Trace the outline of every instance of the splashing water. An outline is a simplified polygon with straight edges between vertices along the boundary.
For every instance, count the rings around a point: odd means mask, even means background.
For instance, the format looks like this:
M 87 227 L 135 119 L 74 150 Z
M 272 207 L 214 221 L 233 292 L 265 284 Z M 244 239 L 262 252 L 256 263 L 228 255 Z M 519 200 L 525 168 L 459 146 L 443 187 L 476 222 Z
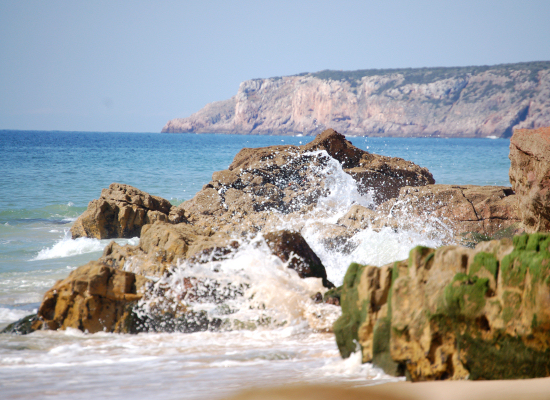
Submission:
M 239 239 L 240 247 L 220 260 L 211 255 L 200 261 L 178 260 L 177 264 L 150 288 L 136 310 L 139 323 L 138 330 L 153 331 L 178 331 L 189 332 L 211 330 L 258 329 L 272 329 L 280 327 L 297 326 L 316 331 L 329 331 L 340 314 L 340 308 L 331 305 L 315 302 L 315 297 L 326 292 L 319 278 L 300 279 L 297 273 L 271 253 L 261 234 L 254 238 L 245 240 Z M 340 238 L 342 242 L 339 246 L 327 245 L 327 230 L 341 228 L 335 223 L 355 204 L 374 209 L 371 193 L 364 196 L 360 194 L 355 180 L 342 170 L 340 163 L 322 150 L 297 156 L 313 158 L 319 163 L 308 167 L 308 176 L 312 175 L 312 180 L 321 179 L 324 185 L 323 192 L 314 209 L 306 214 L 278 212 L 279 224 L 276 229 L 298 230 L 325 265 L 328 277 L 334 284 L 341 285 L 348 266 L 352 262 L 381 266 L 390 262 L 407 258 L 410 249 L 418 245 L 437 247 L 442 244 L 442 235 L 437 235 L 437 229 L 430 227 L 431 236 L 408 228 L 393 229 L 388 227 L 374 230 L 371 226 L 348 237 Z M 133 268 L 131 259 L 124 268 L 129 271 Z M 304 162 L 293 160 L 288 164 Z
M 245 329 L 252 330 L 260 328 L 268 329 L 293 326 L 299 329 L 313 329 L 317 331 L 328 331 L 341 312 L 338 307 L 321 303 L 315 303 L 314 298 L 317 293 L 324 293 L 327 289 L 323 287 L 320 278 L 311 278 L 301 279 L 296 271 L 291 269 L 277 257 L 272 255 L 263 237 L 259 235 L 252 240 L 244 243 L 225 260 L 211 260 L 203 263 L 185 261 L 180 263 L 155 283 L 146 296 L 140 303 L 137 312 L 139 318 L 145 318 L 144 330 L 174 330 L 179 331 L 224 330 Z
M 90 238 L 83 238 L 72 239 L 70 230 L 66 229 L 64 231 L 64 237 L 51 247 L 42 249 L 31 261 L 52 259 L 63 258 L 90 253 L 103 251 L 104 247 L 112 240 L 110 239 L 101 240 Z M 114 240 L 119 244 L 124 245 L 126 244 L 135 245 L 139 244 L 139 238 L 135 237 L 130 239 L 118 239 Z

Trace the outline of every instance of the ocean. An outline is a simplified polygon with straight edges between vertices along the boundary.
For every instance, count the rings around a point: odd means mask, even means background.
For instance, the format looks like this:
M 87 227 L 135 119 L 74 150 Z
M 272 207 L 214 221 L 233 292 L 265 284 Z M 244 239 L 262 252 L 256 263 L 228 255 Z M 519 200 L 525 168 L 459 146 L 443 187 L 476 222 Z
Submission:
M 344 382 L 357 386 L 396 381 L 368 363 L 362 365 L 357 354 L 346 360 L 340 360 L 333 334 L 324 332 L 324 327 L 339 316 L 336 306 L 310 304 L 309 296 L 315 285 L 284 276 L 280 263 L 257 246 L 244 246 L 233 258 L 221 263 L 229 278 L 242 274 L 266 293 L 278 292 L 269 305 L 272 318 L 280 322 L 225 332 L 157 333 L 123 335 L 104 333 L 88 334 L 72 330 L 60 332 L 43 331 L 24 336 L 0 334 L 0 393 L 4 399 L 54 398 L 59 399 L 114 398 L 131 397 L 137 399 L 161 396 L 165 399 L 210 399 L 224 396 L 244 388 L 301 382 Z M 46 290 L 77 267 L 100 257 L 104 247 L 110 240 L 70 239 L 69 228 L 91 200 L 99 197 L 101 190 L 113 182 L 125 183 L 169 200 L 175 205 L 191 198 L 210 180 L 213 172 L 227 168 L 238 151 L 244 147 L 308 143 L 313 137 L 250 136 L 243 135 L 15 131 L 0 131 L 0 329 L 24 316 L 35 312 Z M 509 186 L 509 140 L 465 139 L 347 137 L 356 146 L 373 153 L 403 158 L 430 169 L 437 183 Z M 339 286 L 350 261 L 380 265 L 407 257 L 409 249 L 418 244 L 437 246 L 442 243 L 435 237 L 426 238 L 420 232 L 383 230 L 379 232 L 365 230 L 354 239 L 360 245 L 350 254 L 345 255 L 323 248 L 314 231 L 305 229 L 302 233 L 326 266 L 329 279 Z M 352 199 L 358 192 L 344 175 L 335 172 L 332 176 L 334 196 Z M 138 244 L 139 238 L 116 240 L 121 244 Z M 348 210 L 333 209 L 332 220 Z M 321 323 L 311 316 L 322 315 Z

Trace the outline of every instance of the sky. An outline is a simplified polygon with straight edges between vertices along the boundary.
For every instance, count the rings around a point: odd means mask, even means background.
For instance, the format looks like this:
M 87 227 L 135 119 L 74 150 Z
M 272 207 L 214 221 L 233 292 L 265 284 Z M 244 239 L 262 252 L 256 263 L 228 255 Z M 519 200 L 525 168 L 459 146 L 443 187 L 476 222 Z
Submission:
M 440 0 L 314 1 L 226 1 L 115 1 L 68 1 L 0 0 L 0 129 L 130 132 L 159 132 L 169 119 L 189 116 L 211 102 L 227 99 L 236 94 L 240 83 L 244 80 L 319 71 L 324 69 L 347 70 L 359 69 L 488 65 L 533 61 L 550 61 L 550 0 L 504 0 L 444 1 Z

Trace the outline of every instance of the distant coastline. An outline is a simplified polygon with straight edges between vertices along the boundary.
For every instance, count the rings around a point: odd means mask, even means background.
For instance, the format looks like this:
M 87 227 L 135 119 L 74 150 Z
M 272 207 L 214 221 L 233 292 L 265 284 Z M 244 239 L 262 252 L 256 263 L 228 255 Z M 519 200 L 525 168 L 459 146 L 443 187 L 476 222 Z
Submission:
M 190 117 L 171 119 L 162 129 L 162 133 L 212 133 L 270 135 L 315 135 L 330 127 L 350 136 L 404 137 L 509 138 L 516 128 L 536 128 L 550 125 L 550 61 L 533 62 L 488 66 L 342 71 L 327 70 L 290 76 L 248 80 L 241 83 L 236 95 L 229 99 L 211 103 Z

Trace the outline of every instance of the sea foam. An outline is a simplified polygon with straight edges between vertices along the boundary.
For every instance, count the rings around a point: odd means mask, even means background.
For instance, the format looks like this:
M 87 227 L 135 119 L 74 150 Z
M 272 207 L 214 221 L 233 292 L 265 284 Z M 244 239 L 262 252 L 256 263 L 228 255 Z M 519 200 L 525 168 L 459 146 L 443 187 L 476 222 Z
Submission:
M 82 238 L 72 239 L 70 232 L 67 228 L 64 233 L 64 237 L 57 242 L 51 247 L 42 249 L 31 261 L 64 258 L 84 254 L 98 252 L 102 251 L 107 244 L 112 240 L 109 239 L 101 240 L 93 238 Z M 130 239 L 115 239 L 116 242 L 122 245 L 128 244 L 135 245 L 139 243 L 139 238 L 135 237 Z

